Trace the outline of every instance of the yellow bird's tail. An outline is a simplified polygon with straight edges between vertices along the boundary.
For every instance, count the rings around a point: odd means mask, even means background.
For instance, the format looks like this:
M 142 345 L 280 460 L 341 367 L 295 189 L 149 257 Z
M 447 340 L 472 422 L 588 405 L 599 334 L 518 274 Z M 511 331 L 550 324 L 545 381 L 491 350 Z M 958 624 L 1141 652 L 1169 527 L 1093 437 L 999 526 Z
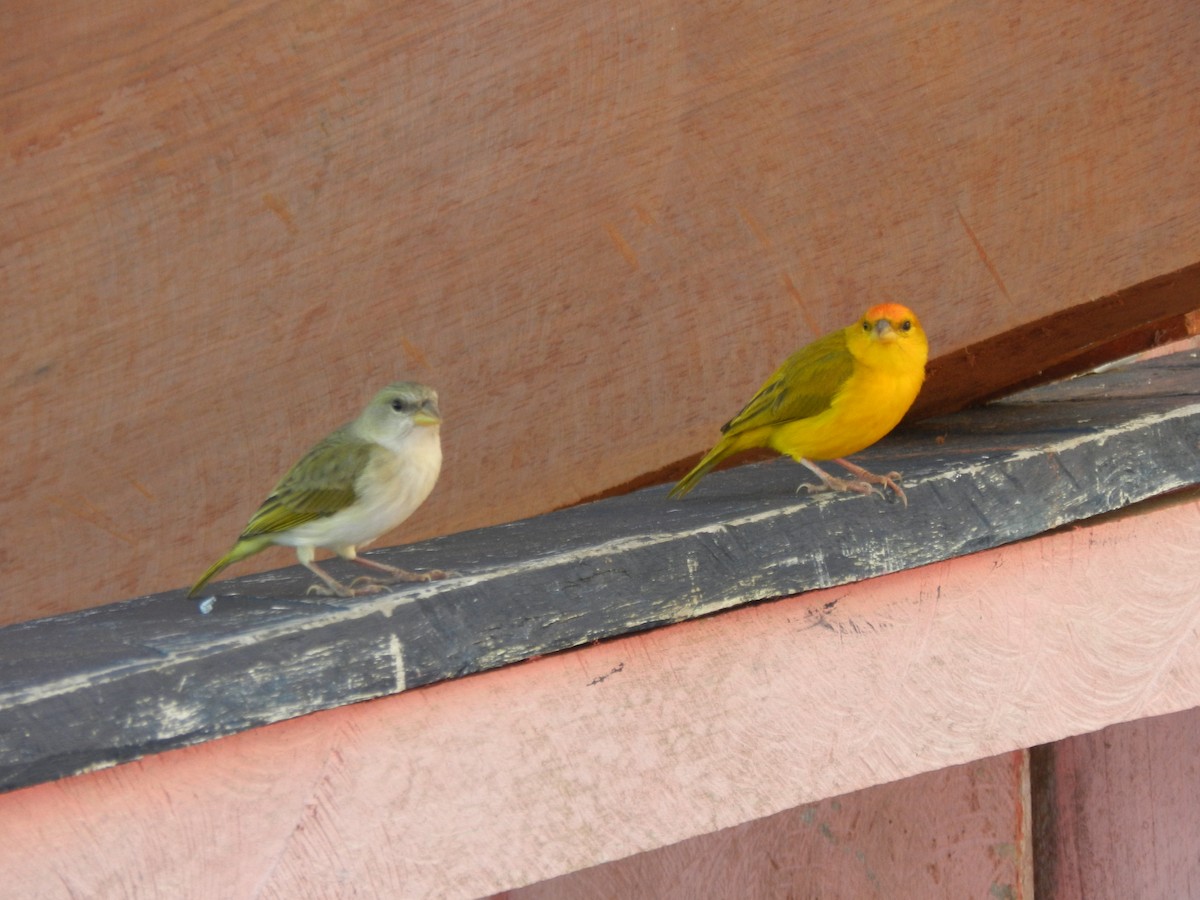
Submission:
M 723 438 L 717 445 L 704 456 L 696 466 L 681 479 L 668 493 L 668 497 L 673 498 L 682 497 L 691 491 L 699 480 L 718 464 L 740 448 L 735 443 L 727 438 Z
M 272 543 L 268 536 L 260 535 L 254 537 L 240 539 L 230 550 L 207 569 L 191 588 L 186 596 L 191 599 L 209 581 L 227 567 L 260 551 Z

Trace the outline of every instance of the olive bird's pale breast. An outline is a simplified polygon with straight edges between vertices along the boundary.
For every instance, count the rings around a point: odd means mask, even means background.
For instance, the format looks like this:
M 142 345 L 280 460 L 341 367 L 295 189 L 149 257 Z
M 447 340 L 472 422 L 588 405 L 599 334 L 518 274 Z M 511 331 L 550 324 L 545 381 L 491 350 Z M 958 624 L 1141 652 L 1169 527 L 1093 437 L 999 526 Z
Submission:
M 442 461 L 439 428 L 430 426 L 416 427 L 400 439 L 376 444 L 373 453 L 354 484 L 357 497 L 354 503 L 333 515 L 298 526 L 277 538 L 277 543 L 293 546 L 311 546 L 334 550 L 364 546 L 402 523 L 427 499 L 437 481 Z

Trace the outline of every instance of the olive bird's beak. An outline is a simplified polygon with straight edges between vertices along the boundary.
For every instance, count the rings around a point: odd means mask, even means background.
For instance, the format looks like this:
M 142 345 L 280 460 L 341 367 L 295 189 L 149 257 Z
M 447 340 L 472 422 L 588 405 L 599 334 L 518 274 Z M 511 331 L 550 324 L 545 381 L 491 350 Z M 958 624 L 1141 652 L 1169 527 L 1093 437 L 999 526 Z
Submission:
M 441 417 L 439 411 L 435 402 L 431 400 L 425 400 L 415 414 L 413 420 L 415 424 L 425 426 L 441 424 Z

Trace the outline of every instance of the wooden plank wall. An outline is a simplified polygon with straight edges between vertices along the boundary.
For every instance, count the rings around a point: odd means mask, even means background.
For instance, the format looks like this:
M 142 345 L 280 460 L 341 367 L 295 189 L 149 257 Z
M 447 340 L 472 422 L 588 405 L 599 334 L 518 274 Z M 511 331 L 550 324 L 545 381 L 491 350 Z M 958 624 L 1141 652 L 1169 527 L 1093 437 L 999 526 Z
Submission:
M 508 900 L 622 898 L 769 897 L 809 898 L 915 896 L 940 897 L 994 897 L 1006 900 L 1031 900 L 1035 896 L 1066 898 L 1194 897 L 1200 894 L 1200 858 L 1196 853 L 1196 836 L 1200 831 L 1200 771 L 1194 752 L 1200 733 L 1200 709 L 1124 723 L 1065 740 L 856 792 L 497 895 Z M 1032 756 L 1032 792 L 1028 763 Z
M 606 900 L 691 900 L 726 897 L 802 900 L 890 897 L 1033 899 L 1027 752 L 1017 751 L 802 806 L 772 816 L 494 896 L 493 900 Z
M 438 387 L 447 416 L 445 475 L 430 501 L 393 542 L 509 520 L 576 501 L 700 451 L 777 360 L 815 334 L 846 323 L 874 300 L 909 301 L 925 318 L 937 356 L 1200 261 L 1200 23 L 1191 3 L 1020 3 L 968 8 L 935 0 L 818 4 L 643 1 L 635 4 L 474 0 L 440 6 L 209 0 L 174 5 L 51 0 L 0 7 L 0 122 L 0 447 L 0 517 L 8 524 L 0 623 L 183 585 L 227 545 L 275 478 L 314 439 L 351 416 L 374 388 L 403 374 Z M 1075 342 L 1083 347 L 1107 332 L 1103 317 L 1081 316 Z M 286 551 L 269 551 L 241 570 L 285 564 Z
M 1032 758 L 1036 886 L 1039 896 L 1104 898 L 1200 896 L 1200 854 L 1196 853 L 1200 826 L 1200 771 L 1195 750 L 1200 740 L 1200 708 L 1118 725 L 1093 733 L 1033 749 Z

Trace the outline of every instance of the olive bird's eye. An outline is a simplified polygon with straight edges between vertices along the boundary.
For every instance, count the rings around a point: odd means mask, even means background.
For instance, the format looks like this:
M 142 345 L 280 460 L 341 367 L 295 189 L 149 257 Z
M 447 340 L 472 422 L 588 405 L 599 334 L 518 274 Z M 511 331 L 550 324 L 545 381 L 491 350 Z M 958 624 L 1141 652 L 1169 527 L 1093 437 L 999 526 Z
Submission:
M 909 320 L 904 320 L 901 325 L 901 330 L 906 331 L 910 331 L 912 327 L 912 322 Z
M 392 409 L 397 412 L 403 412 L 407 411 L 409 407 L 406 401 L 401 398 L 394 398 L 391 404 Z

